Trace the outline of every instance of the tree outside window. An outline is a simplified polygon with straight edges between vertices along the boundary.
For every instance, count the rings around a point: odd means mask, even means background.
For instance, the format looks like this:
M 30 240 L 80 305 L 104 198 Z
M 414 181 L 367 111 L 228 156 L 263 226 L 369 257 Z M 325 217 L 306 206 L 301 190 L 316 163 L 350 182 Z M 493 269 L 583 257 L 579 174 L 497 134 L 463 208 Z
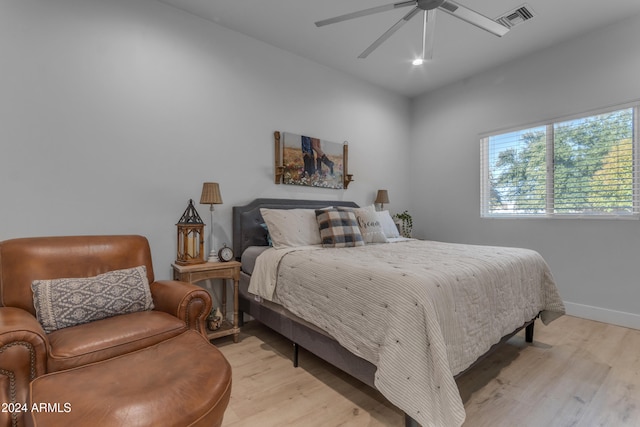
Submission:
M 634 123 L 637 113 L 636 106 L 506 133 L 490 135 L 482 139 L 483 149 L 483 199 L 483 216 L 561 216 L 566 215 L 593 216 L 627 216 L 637 214 L 638 210 L 634 190 L 634 145 L 635 135 Z

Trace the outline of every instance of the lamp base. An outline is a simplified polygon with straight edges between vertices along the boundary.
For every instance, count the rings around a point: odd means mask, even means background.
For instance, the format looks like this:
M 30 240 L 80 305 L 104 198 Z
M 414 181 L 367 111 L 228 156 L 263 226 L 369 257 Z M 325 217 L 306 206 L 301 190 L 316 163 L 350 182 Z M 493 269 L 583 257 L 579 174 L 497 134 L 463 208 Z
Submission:
M 212 250 L 209 256 L 208 261 L 209 262 L 220 262 L 219 258 L 218 257 L 217 252 L 214 250 Z

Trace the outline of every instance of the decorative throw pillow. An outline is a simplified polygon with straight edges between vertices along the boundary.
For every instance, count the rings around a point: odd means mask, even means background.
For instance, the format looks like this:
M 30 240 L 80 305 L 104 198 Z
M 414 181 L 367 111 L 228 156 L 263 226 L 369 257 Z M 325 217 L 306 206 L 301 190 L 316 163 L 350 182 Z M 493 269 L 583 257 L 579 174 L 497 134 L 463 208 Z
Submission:
M 365 243 L 386 243 L 387 239 L 375 210 L 374 206 L 366 206 L 368 207 L 356 208 L 352 208 L 338 207 L 337 209 L 341 211 L 346 211 L 353 212 L 358 223 L 363 239 Z
M 292 247 L 312 245 L 317 245 L 321 243 L 314 209 L 275 209 L 261 208 L 260 211 L 265 222 L 274 248 L 279 249 L 287 247 Z
M 376 212 L 378 219 L 382 226 L 384 234 L 388 238 L 396 238 L 401 237 L 397 227 L 390 214 L 388 210 L 384 211 L 380 211 Z
M 122 314 L 150 310 L 154 308 L 145 266 L 113 271 L 87 278 L 67 278 L 47 280 L 34 280 L 31 285 L 37 318 L 47 333 L 60 329 L 90 322 Z
M 336 209 L 330 210 L 316 210 L 316 216 L 323 247 L 347 247 L 364 246 L 364 242 L 355 216 L 352 212 L 340 211 Z
M 261 223 L 260 226 L 265 230 L 266 234 L 265 238 L 268 245 L 268 246 L 272 247 L 273 246 L 273 242 L 270 235 L 268 228 L 266 223 Z

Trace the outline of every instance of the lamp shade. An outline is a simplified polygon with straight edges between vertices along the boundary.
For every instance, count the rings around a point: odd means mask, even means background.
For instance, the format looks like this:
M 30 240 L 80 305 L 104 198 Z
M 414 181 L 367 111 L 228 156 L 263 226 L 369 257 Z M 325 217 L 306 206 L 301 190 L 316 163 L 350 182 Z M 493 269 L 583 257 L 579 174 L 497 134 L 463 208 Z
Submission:
M 388 192 L 387 190 L 378 190 L 376 198 L 374 202 L 374 203 L 378 203 L 385 204 L 389 203 Z
M 209 182 L 205 182 L 203 185 L 201 197 L 200 204 L 221 204 L 223 203 L 218 183 Z

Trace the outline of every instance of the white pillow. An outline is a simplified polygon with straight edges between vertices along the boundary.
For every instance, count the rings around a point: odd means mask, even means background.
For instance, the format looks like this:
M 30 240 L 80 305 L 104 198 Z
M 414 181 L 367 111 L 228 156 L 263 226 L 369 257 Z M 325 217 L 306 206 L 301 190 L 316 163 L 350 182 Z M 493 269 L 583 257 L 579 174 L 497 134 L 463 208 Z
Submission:
M 385 210 L 386 211 L 380 211 L 376 212 L 378 219 L 382 226 L 384 233 L 387 238 L 396 238 L 400 237 L 398 229 L 395 223 L 391 217 L 389 211 Z
M 276 209 L 260 208 L 260 212 L 267 226 L 268 231 L 273 243 L 273 247 L 277 249 L 300 246 L 315 245 L 321 244 L 321 239 L 314 209 Z
M 367 207 L 357 208 L 348 208 L 338 207 L 337 210 L 349 211 L 354 213 L 356 217 L 360 230 L 362 236 L 365 243 L 386 243 L 387 239 L 384 232 L 381 224 L 376 214 L 375 207 L 372 205 Z

